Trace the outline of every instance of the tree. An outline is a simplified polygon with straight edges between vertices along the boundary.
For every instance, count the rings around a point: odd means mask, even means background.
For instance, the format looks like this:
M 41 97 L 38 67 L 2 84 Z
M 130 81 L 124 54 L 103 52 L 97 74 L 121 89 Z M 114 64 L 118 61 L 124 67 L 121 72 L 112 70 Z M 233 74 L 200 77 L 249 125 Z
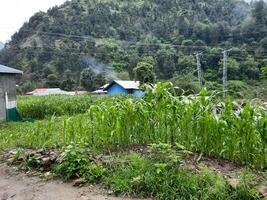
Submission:
M 60 86 L 60 83 L 58 79 L 57 75 L 53 74 L 49 74 L 51 75 L 48 75 L 47 80 L 45 84 L 47 87 L 52 88 L 56 88 Z
M 194 71 L 196 68 L 196 62 L 194 56 L 186 56 L 182 54 L 180 56 L 179 54 L 177 69 L 177 73 L 178 71 L 181 75 L 181 73 L 185 73 Z
M 107 81 L 105 73 L 99 73 L 101 74 L 97 74 L 95 77 L 94 81 L 96 88 L 98 88 L 106 84 L 107 82 Z
M 197 79 L 192 73 L 189 73 L 185 74 L 176 74 L 171 80 L 172 84 L 184 91 L 179 94 L 185 93 L 184 94 L 186 95 L 198 93 L 200 90 L 197 80 Z
M 20 30 L 13 35 L 12 39 L 0 53 L 0 63 L 7 66 L 13 66 L 24 70 L 23 79 L 42 84 L 51 81 L 47 79 L 50 74 L 56 74 L 62 88 L 69 91 L 77 86 L 73 81 L 79 82 L 81 73 L 88 65 L 85 61 L 87 57 L 95 58 L 97 62 L 92 65 L 94 69 L 98 70 L 98 63 L 104 63 L 104 68 L 124 76 L 117 76 L 126 79 L 134 79 L 135 75 L 133 70 L 140 61 L 151 64 L 154 68 L 156 76 L 161 80 L 170 80 L 175 73 L 185 74 L 196 71 L 196 61 L 194 53 L 202 51 L 201 64 L 206 80 L 221 82 L 221 76 L 218 72 L 222 67 L 219 62 L 222 57 L 222 51 L 230 46 L 235 47 L 229 56 L 229 60 L 232 56 L 237 58 L 240 65 L 240 71 L 235 63 L 229 64 L 229 79 L 245 79 L 246 82 L 259 79 L 260 68 L 267 65 L 262 62 L 266 56 L 267 48 L 267 5 L 261 0 L 255 0 L 250 5 L 240 0 L 215 1 L 209 0 L 157 0 L 145 1 L 137 5 L 135 1 L 127 1 L 126 5 L 122 0 L 106 1 L 93 0 L 92 3 L 81 4 L 79 0 L 72 0 L 59 7 L 55 7 L 46 12 L 38 13 L 22 26 Z M 60 35 L 47 37 L 41 32 L 53 32 L 71 36 L 65 38 Z M 104 79 L 98 75 L 95 80 L 95 89 Z M 71 77 L 60 76 L 68 69 L 72 71 Z M 255 59 L 257 63 L 252 60 L 246 59 L 250 56 Z M 32 34 L 34 32 L 41 34 Z
M 143 56 L 145 57 L 141 58 L 141 62 L 144 62 L 149 64 L 153 66 L 153 68 L 156 64 L 154 58 L 151 56 Z
M 139 62 L 136 67 L 135 69 L 134 67 L 135 80 L 137 80 L 141 82 L 142 84 L 145 83 L 154 83 L 155 79 L 154 67 L 150 63 L 144 62 Z
M 72 91 L 74 88 L 76 83 L 72 77 L 73 76 L 71 70 L 67 69 L 69 70 L 67 70 L 64 72 L 63 81 L 61 83 L 61 89 L 68 91 Z
M 96 89 L 95 80 L 96 75 L 94 71 L 90 68 L 85 68 L 81 73 L 80 82 L 81 86 L 88 91 L 92 91 Z
M 233 58 L 229 58 L 227 61 L 227 76 L 228 80 L 234 80 L 241 79 L 240 72 L 240 66 L 238 62 L 234 59 Z M 222 74 L 223 64 L 223 60 L 221 60 L 220 63 L 220 74 Z
M 259 79 L 259 71 L 258 67 L 259 63 L 256 62 L 253 57 L 249 56 L 245 61 L 245 62 L 241 64 L 241 73 L 243 73 L 246 77 L 246 78 L 255 80 Z
M 263 0 L 259 0 L 254 3 L 254 7 L 252 11 L 252 15 L 255 19 L 256 25 L 258 25 L 263 26 L 267 19 L 266 18 L 266 6 L 264 1 Z
M 248 90 L 248 87 L 246 83 L 242 81 L 238 80 L 232 80 L 228 81 L 228 90 L 230 95 L 233 96 L 237 96 L 239 98 L 245 98 L 243 97 L 250 92 L 246 91 Z
M 175 56 L 175 51 L 172 49 L 165 49 L 157 52 L 156 58 L 157 62 L 157 75 L 162 79 L 168 79 L 172 78 L 174 73 L 175 73 L 176 69 L 176 67 L 175 63 L 177 59 L 176 54 Z

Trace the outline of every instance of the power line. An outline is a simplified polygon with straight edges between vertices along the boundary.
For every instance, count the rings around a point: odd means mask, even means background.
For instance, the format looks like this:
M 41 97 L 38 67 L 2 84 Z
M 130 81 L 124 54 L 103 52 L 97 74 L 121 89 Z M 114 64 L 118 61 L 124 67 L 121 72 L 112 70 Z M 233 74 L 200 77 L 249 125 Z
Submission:
M 62 49 L 58 48 L 54 48 L 50 46 L 44 46 L 40 47 L 36 46 L 37 47 L 32 46 L 28 46 L 22 49 L 20 48 L 13 48 L 12 46 L 12 51 L 20 52 L 21 50 L 26 49 L 34 49 L 38 48 L 41 49 L 48 48 L 50 49 L 45 49 L 45 51 L 52 52 L 61 52 L 72 55 L 87 55 L 93 53 L 91 52 L 79 52 L 67 51 L 70 50 L 77 50 L 77 48 L 68 48 Z M 223 58 L 221 55 L 221 53 L 209 52 L 207 52 L 203 53 L 202 51 L 203 56 L 211 56 L 219 58 Z M 231 57 L 236 59 L 243 60 L 247 58 L 247 57 L 245 54 L 244 56 L 240 55 L 235 55 L 231 54 Z M 267 59 L 267 57 L 261 56 L 253 56 L 252 58 L 256 61 L 261 61 L 265 59 Z M 166 52 L 161 52 L 160 55 L 174 55 L 177 57 L 179 57 L 179 55 L 177 56 L 176 52 L 173 52 L 173 54 L 165 53 Z M 182 52 L 182 55 L 191 56 L 195 55 L 192 53 Z M 150 53 L 152 52 L 147 52 L 149 54 L 147 55 L 155 55 Z
M 88 39 L 106 39 L 104 38 L 97 38 L 90 35 L 82 35 L 72 34 L 68 34 L 53 32 L 42 31 L 38 31 L 22 30 L 25 32 L 30 32 L 44 35 L 60 37 L 71 39 L 75 38 L 76 39 L 83 39 L 81 40 Z M 183 45 L 167 44 L 157 43 L 159 44 L 143 43 L 137 42 L 137 43 L 126 41 L 121 41 L 123 44 L 127 43 L 130 45 L 138 46 L 142 45 L 149 46 L 164 46 L 169 47 L 167 46 L 186 48 L 223 48 L 223 46 L 219 46 L 203 45 L 195 46 L 197 45 Z M 256 33 L 260 34 L 259 32 L 255 32 L 256 35 Z M 250 34 L 248 33 L 242 33 L 245 34 Z M 240 34 L 237 36 L 241 35 L 243 34 Z M 242 50 L 245 51 L 247 50 Z M 266 32 L 267 34 L 267 31 Z

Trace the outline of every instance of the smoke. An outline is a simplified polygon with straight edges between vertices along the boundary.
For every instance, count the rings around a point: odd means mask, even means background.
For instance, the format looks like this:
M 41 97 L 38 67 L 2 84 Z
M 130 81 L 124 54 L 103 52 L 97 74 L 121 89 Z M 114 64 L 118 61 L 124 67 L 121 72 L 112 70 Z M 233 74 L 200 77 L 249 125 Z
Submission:
M 95 58 L 90 57 L 86 57 L 83 59 L 86 65 L 90 68 L 97 74 L 104 74 L 108 80 L 117 80 L 118 78 L 114 73 L 114 72 L 111 66 L 101 63 L 97 62 Z

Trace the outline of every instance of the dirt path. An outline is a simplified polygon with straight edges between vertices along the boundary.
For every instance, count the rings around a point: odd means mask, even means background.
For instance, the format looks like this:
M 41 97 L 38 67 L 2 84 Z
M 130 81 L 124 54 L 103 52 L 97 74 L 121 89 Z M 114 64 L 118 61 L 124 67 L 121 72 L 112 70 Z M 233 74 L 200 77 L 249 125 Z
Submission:
M 46 181 L 37 177 L 30 177 L 24 174 L 18 173 L 17 174 L 16 170 L 3 164 L 0 164 L 0 200 L 127 200 L 127 198 L 120 198 L 104 195 L 104 192 L 94 187 L 90 187 L 76 188 L 71 185 L 73 184 L 62 183 L 60 180 Z

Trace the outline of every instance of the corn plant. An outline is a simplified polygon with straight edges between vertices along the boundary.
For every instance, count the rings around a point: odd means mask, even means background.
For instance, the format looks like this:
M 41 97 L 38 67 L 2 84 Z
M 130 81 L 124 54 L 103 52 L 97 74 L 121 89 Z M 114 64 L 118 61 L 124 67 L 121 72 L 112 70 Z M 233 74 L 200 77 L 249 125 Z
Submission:
M 72 142 L 79 143 L 87 143 L 97 148 L 103 149 L 120 148 L 126 148 L 131 145 L 139 144 L 166 143 L 173 145 L 176 143 L 183 145 L 186 149 L 243 163 L 260 168 L 267 168 L 267 122 L 266 111 L 259 105 L 253 104 L 249 101 L 242 105 L 230 98 L 222 101 L 217 93 L 208 93 L 204 88 L 198 95 L 190 96 L 179 96 L 175 95 L 175 89 L 166 83 L 160 83 L 155 86 L 147 89 L 146 97 L 143 99 L 131 97 L 124 97 L 114 96 L 96 99 L 88 107 L 86 113 L 70 117 L 54 118 L 52 120 L 37 122 L 29 128 L 25 128 L 22 135 L 18 133 L 9 135 L 3 130 L 3 137 L 0 133 L 1 140 L 1 144 L 7 146 L 10 144 L 14 145 L 18 144 L 32 147 L 60 145 L 67 145 Z M 21 140 L 17 143 L 12 140 L 16 137 Z

